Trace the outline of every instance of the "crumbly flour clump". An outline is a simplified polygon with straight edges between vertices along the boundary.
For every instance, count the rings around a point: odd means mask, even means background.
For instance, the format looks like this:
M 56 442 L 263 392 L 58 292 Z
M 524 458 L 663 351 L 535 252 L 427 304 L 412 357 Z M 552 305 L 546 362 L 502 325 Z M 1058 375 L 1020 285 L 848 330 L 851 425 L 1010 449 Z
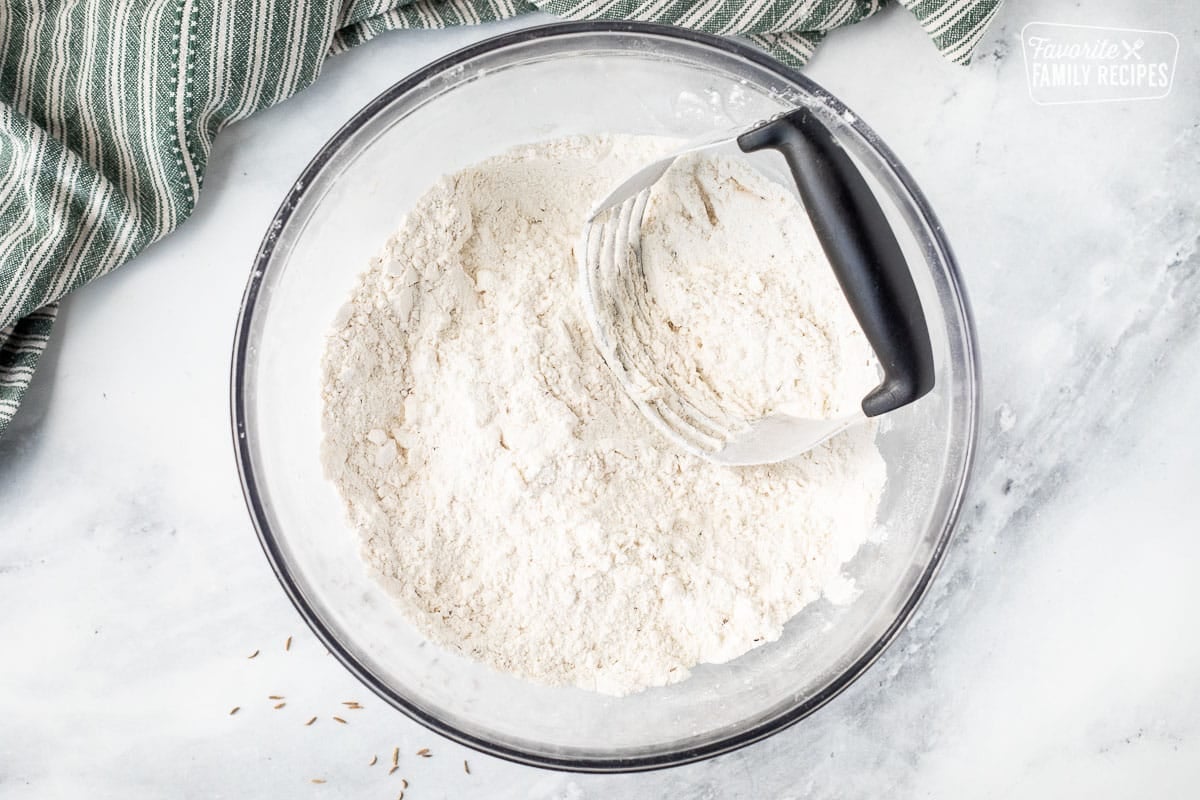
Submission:
M 660 139 L 586 136 L 521 147 L 439 180 L 422 198 L 363 276 L 334 323 L 323 364 L 323 462 L 362 538 L 364 558 L 407 617 L 434 642 L 533 681 L 624 694 L 685 679 L 696 663 L 727 661 L 780 636 L 785 621 L 820 597 L 844 602 L 854 590 L 840 570 L 870 534 L 886 473 L 870 426 L 862 426 L 785 465 L 734 468 L 715 465 L 672 448 L 642 417 L 595 351 L 579 299 L 574 251 L 587 208 L 618 180 L 671 146 Z M 877 381 L 875 363 L 795 198 L 739 160 L 693 159 L 673 167 L 656 190 L 643 229 L 643 255 L 661 328 L 646 345 L 667 362 L 671 381 L 696 386 L 748 416 L 783 409 L 816 417 L 844 413 Z

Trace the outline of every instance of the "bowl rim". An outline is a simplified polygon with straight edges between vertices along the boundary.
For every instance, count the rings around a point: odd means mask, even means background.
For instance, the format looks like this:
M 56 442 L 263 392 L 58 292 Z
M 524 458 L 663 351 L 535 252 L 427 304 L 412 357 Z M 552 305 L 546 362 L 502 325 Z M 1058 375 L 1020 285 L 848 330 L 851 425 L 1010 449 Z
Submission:
M 230 378 L 232 436 L 242 493 L 265 556 L 288 598 L 315 635 L 350 673 L 392 707 L 434 732 L 469 748 L 515 763 L 539 768 L 586 773 L 638 772 L 684 765 L 731 752 L 780 732 L 814 713 L 855 682 L 886 650 L 909 621 L 939 570 L 956 527 L 975 459 L 979 413 L 979 355 L 976 330 L 958 264 L 928 201 L 895 155 L 854 112 L 818 84 L 760 49 L 733 39 L 674 26 L 634 21 L 583 21 L 531 26 L 480 40 L 432 62 L 393 84 L 355 113 L 318 151 L 293 184 L 273 217 L 253 262 L 236 323 Z M 247 399 L 244 390 L 252 324 L 259 294 L 279 236 L 308 188 L 350 137 L 401 96 L 459 64 L 500 48 L 571 34 L 628 34 L 669 38 L 723 50 L 763 68 L 817 96 L 868 142 L 894 173 L 895 182 L 927 225 L 930 242 L 946 266 L 946 277 L 963 330 L 965 383 L 969 387 L 963 465 L 950 499 L 947 516 L 927 564 L 897 616 L 874 643 L 823 689 L 788 709 L 745 730 L 699 746 L 641 756 L 555 756 L 492 741 L 466 732 L 418 707 L 375 678 L 342 645 L 312 609 L 285 565 L 279 542 L 272 531 L 257 486 L 246 429 Z

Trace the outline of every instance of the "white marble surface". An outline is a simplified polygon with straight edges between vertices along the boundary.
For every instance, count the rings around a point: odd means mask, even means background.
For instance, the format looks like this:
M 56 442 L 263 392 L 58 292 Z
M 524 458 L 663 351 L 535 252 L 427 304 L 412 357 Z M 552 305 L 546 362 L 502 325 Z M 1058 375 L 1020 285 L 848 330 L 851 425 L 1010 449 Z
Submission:
M 502 28 L 389 35 L 333 61 L 316 87 L 226 132 L 218 141 L 199 211 L 178 233 L 67 302 L 53 348 L 0 452 L 0 798 L 122 798 L 395 797 L 400 786 L 366 761 L 401 746 L 411 800 L 472 797 L 523 798 L 1197 797 L 1200 793 L 1200 640 L 1193 617 L 1200 604 L 1200 370 L 1200 258 L 1197 254 L 1200 137 L 1199 12 L 1191 3 L 1054 2 L 1007 5 L 968 70 L 945 64 L 909 17 L 894 11 L 830 38 L 808 72 L 859 112 L 898 152 L 937 207 L 962 263 L 977 316 L 984 366 L 983 423 L 978 465 L 959 532 L 940 577 L 913 623 L 869 674 L 814 717 L 758 745 L 709 762 L 657 773 L 609 777 L 557 774 L 503 763 L 442 740 L 369 696 L 316 642 L 286 600 L 260 550 L 240 497 L 228 432 L 227 372 L 234 321 L 251 258 L 281 195 L 329 134 L 365 101 L 423 62 Z M 1017 32 L 1030 19 L 1170 30 L 1182 41 L 1176 86 L 1165 101 L 1042 108 L 1028 99 Z M 328 721 L 346 698 L 364 702 L 346 727 Z M 274 712 L 265 696 L 286 694 L 288 707 Z M 426 745 L 435 758 L 418 761 L 409 754 Z

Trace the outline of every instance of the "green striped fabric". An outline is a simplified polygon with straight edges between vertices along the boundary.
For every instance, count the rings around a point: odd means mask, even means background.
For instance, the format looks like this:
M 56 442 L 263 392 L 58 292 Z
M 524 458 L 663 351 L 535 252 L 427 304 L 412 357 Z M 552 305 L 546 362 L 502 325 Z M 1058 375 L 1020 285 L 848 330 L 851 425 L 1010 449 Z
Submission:
M 879 10 L 885 0 L 303 0 L 0 0 L 0 434 L 11 420 L 48 341 L 59 297 L 116 267 L 179 225 L 194 209 L 214 137 L 224 126 L 292 95 L 315 80 L 325 59 L 387 30 L 475 24 L 540 10 L 568 19 L 636 19 L 669 23 L 719 34 L 745 36 L 796 66 L 805 63 L 825 31 L 861 20 Z M 1002 0 L 902 0 L 947 58 L 963 64 Z

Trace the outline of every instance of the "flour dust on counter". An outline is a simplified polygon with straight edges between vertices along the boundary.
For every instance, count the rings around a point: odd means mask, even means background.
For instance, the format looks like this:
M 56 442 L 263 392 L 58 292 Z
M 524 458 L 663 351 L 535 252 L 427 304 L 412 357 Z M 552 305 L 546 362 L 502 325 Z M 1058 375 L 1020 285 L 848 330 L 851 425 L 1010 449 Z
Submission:
M 562 139 L 520 147 L 441 179 L 424 194 L 365 273 L 335 320 L 323 362 L 323 463 L 362 539 L 363 558 L 410 622 L 438 644 L 525 679 L 619 695 L 683 680 L 696 663 L 723 663 L 780 636 L 786 621 L 820 597 L 844 603 L 855 591 L 841 569 L 871 534 L 886 472 L 870 425 L 859 427 L 786 464 L 736 468 L 720 466 L 672 448 L 642 417 L 595 349 L 580 303 L 574 250 L 589 206 L 623 176 L 669 149 L 674 142 L 655 138 L 607 136 Z M 671 379 L 749 417 L 785 408 L 812 417 L 848 412 L 877 379 L 877 367 L 796 198 L 740 160 L 702 158 L 678 163 L 655 188 L 642 233 L 654 325 L 645 334 L 649 351 L 666 361 Z

